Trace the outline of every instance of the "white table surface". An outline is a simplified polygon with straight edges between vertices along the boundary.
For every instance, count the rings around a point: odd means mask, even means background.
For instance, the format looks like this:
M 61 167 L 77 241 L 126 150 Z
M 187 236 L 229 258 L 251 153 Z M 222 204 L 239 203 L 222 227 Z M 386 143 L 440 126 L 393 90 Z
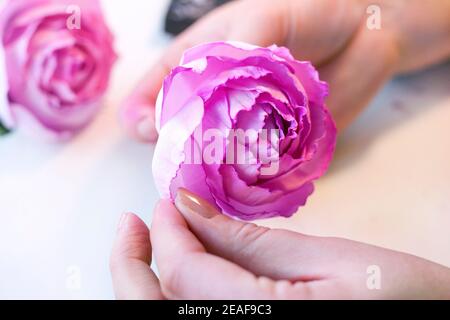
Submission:
M 125 4 L 120 1 L 104 1 L 109 22 L 117 37 L 117 49 L 120 55 L 103 111 L 89 128 L 69 144 L 55 145 L 39 142 L 17 133 L 0 139 L 0 298 L 113 299 L 108 265 L 109 254 L 120 214 L 125 211 L 135 211 L 148 223 L 157 197 L 151 174 L 152 147 L 138 144 L 125 137 L 117 122 L 117 106 L 146 69 L 158 56 L 169 40 L 161 31 L 163 15 L 169 1 L 132 0 Z M 358 121 L 342 135 L 333 165 L 328 174 L 316 184 L 316 192 L 299 214 L 289 219 L 274 219 L 261 224 L 291 229 L 312 234 L 345 237 L 412 253 L 450 266 L 450 64 L 436 67 L 416 75 L 394 81 L 385 88 Z

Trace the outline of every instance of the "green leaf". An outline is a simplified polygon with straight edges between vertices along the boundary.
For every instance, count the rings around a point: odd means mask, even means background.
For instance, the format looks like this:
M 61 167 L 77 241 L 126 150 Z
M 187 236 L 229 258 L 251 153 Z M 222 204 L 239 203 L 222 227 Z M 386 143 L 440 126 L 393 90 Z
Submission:
M 0 121 L 0 136 L 2 136 L 9 133 L 10 131 L 10 130 L 3 126 L 3 125 Z

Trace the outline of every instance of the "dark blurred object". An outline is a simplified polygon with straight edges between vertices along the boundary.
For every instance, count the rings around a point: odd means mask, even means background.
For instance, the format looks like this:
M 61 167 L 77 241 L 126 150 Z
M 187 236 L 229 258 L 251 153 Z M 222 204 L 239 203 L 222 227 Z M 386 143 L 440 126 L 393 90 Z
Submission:
M 0 123 L 0 136 L 4 135 L 10 132 L 9 131 L 6 127 L 3 126 L 1 122 Z
M 217 7 L 233 0 L 172 0 L 171 4 L 168 11 L 165 22 L 165 31 L 173 35 L 177 35 L 183 31 L 192 24 L 200 18 L 212 10 Z

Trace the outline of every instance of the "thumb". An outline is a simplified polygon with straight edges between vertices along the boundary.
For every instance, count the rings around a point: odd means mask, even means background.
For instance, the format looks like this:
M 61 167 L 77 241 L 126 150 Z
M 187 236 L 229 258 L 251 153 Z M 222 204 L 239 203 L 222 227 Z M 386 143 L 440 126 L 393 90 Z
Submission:
M 234 220 L 220 213 L 210 204 L 196 195 L 184 189 L 180 189 L 175 200 L 175 205 L 187 222 L 191 230 L 203 244 L 210 253 L 217 255 L 235 263 L 259 276 L 264 276 L 276 280 L 287 279 L 297 281 L 306 281 L 324 279 L 326 272 L 323 267 L 329 261 L 330 255 L 322 253 L 328 251 L 325 238 L 312 237 L 284 230 L 271 229 L 240 221 Z M 324 257 L 329 257 L 326 262 Z

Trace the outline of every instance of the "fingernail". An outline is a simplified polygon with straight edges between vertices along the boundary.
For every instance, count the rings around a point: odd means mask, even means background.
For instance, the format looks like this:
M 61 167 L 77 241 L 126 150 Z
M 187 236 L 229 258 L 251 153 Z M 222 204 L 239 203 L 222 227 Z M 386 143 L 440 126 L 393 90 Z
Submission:
M 177 193 L 175 200 L 175 205 L 180 212 L 184 215 L 197 214 L 205 218 L 210 219 L 219 214 L 220 214 L 212 205 L 198 196 L 183 188 L 180 188 Z
M 127 221 L 129 217 L 129 213 L 123 213 L 120 218 L 119 220 L 118 227 L 118 231 L 122 230 L 126 225 Z
M 150 117 L 145 117 L 137 123 L 136 129 L 139 140 L 140 139 L 147 142 L 153 142 L 157 140 L 158 136 L 156 129 L 154 120 Z

